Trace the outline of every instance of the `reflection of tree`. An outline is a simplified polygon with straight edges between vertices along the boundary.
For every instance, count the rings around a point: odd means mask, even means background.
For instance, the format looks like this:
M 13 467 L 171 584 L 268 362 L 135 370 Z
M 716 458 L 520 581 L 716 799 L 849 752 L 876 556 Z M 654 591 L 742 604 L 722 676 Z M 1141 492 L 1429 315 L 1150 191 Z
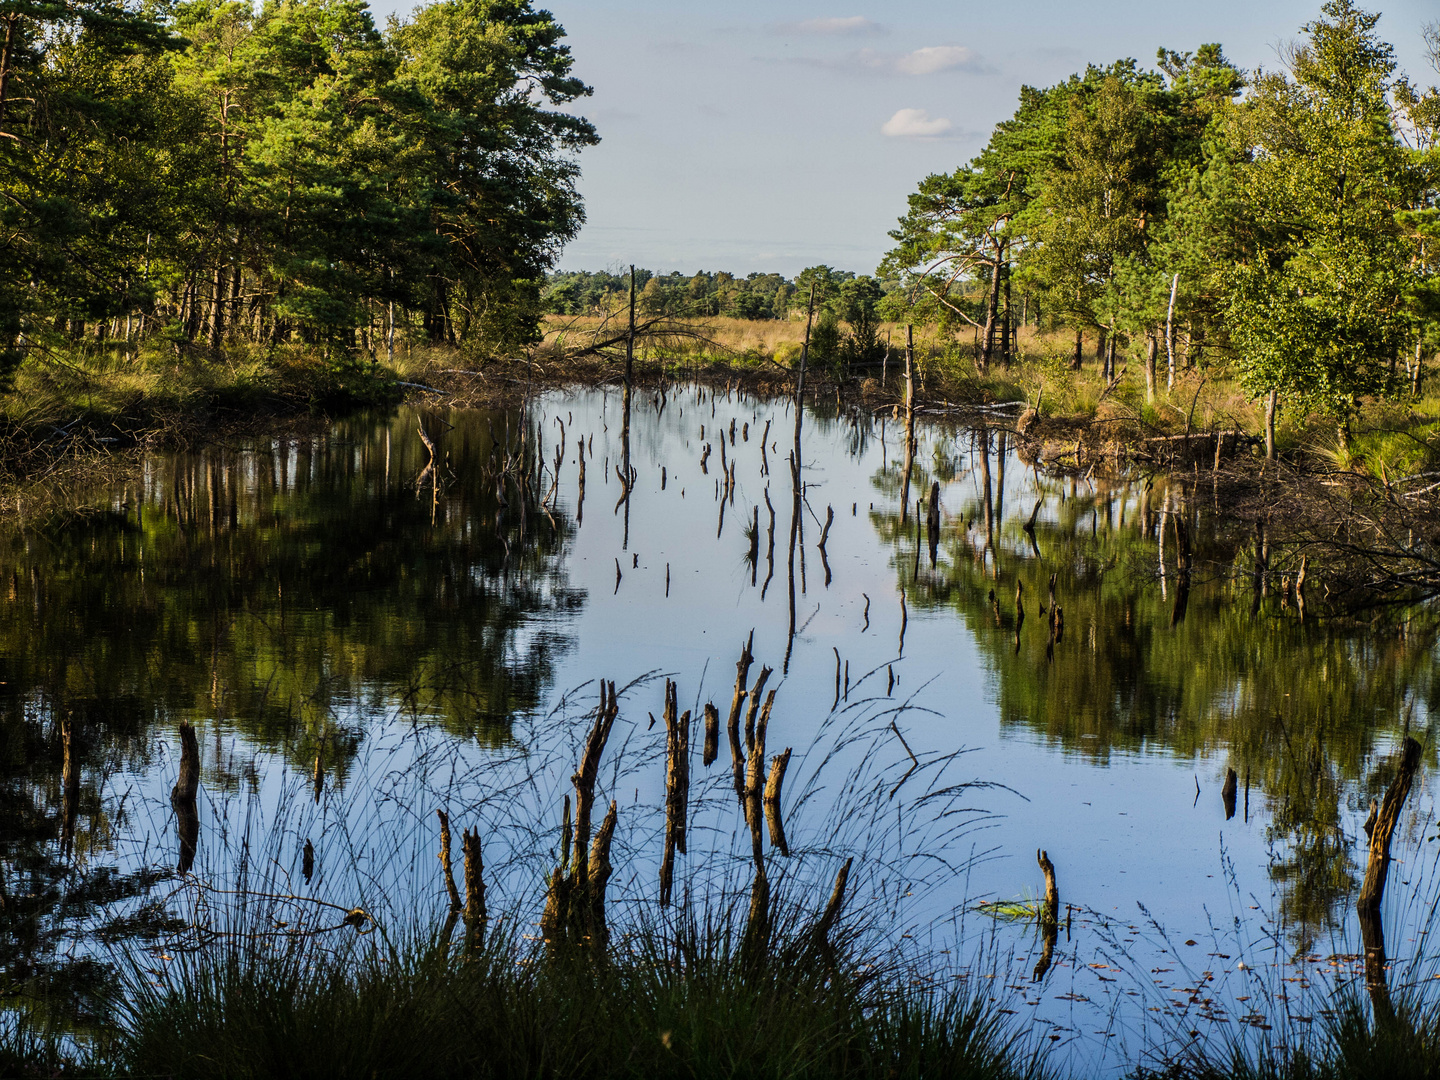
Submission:
M 10 602 L 0 602 L 0 638 L 17 682 L 65 702 L 128 695 L 154 704 L 150 718 L 215 715 L 264 744 L 290 750 L 303 767 L 328 750 L 336 719 L 359 708 L 397 708 L 485 739 L 504 738 L 508 716 L 540 706 L 563 634 L 554 618 L 580 602 L 558 568 L 570 527 L 563 516 L 540 509 L 533 436 L 519 415 L 470 414 L 441 442 L 441 486 L 417 494 L 412 485 L 427 459 L 409 417 L 386 424 L 343 423 L 327 436 L 243 452 L 220 450 L 153 461 L 121 509 L 9 537 Z M 527 446 L 517 469 L 499 477 L 497 447 L 507 439 L 513 447 Z
M 1440 687 L 1432 677 L 1436 627 L 1420 614 L 1364 626 L 1298 620 L 1272 580 L 1272 592 L 1251 616 L 1251 534 L 1219 525 L 1178 485 L 1081 483 L 1070 478 L 1035 477 L 1045 508 L 1036 521 L 1034 546 L 1023 529 L 1035 502 L 1011 491 L 1009 519 L 1003 516 L 997 483 L 987 515 L 983 471 L 999 476 L 1000 450 L 992 433 L 988 459 L 981 444 L 969 448 L 969 472 L 941 489 L 946 515 L 939 566 L 915 568 L 915 530 L 901 528 L 898 512 L 872 512 L 876 532 L 890 545 L 897 574 L 916 608 L 953 608 L 970 628 L 995 675 L 1002 721 L 1040 731 L 1067 751 L 1102 760 L 1114 749 L 1219 757 L 1265 796 L 1272 817 L 1269 834 L 1278 851 L 1272 872 L 1281 892 L 1281 910 L 1302 943 L 1331 917 L 1354 884 L 1352 841 L 1341 830 L 1340 807 L 1346 788 L 1371 782 L 1378 732 L 1391 728 L 1416 696 L 1435 706 Z M 1194 570 L 1186 617 L 1177 620 L 1177 516 L 1186 523 Z M 1046 602 L 1052 572 L 1065 624 L 1065 640 L 1046 658 L 1046 619 L 1033 617 Z M 1022 583 L 1029 616 L 1016 644 L 1014 595 Z M 874 478 L 881 492 L 898 488 L 899 476 L 887 469 Z M 993 516 L 995 533 L 988 546 L 985 522 Z
M 77 923 L 84 923 L 105 940 L 122 934 L 155 932 L 163 926 L 163 915 L 139 902 L 158 876 L 148 869 L 121 872 L 95 858 L 111 843 L 112 823 L 101 800 L 101 778 L 115 755 L 137 751 L 132 715 L 118 708 L 113 730 L 106 730 L 106 719 L 92 710 L 78 709 L 68 718 L 73 750 L 71 784 L 65 784 L 63 725 L 43 722 L 34 705 L 16 694 L 13 681 L 5 681 L 6 696 L 0 702 L 0 920 L 0 982 L 10 995 L 21 994 L 26 1004 L 60 1010 L 73 1018 L 97 1017 L 113 984 L 108 967 L 75 952 L 69 941 Z M 72 814 L 75 831 L 66 850 L 65 831 Z
M 119 935 L 160 916 L 142 905 L 152 873 L 122 874 L 104 863 L 112 841 L 102 778 L 116 770 L 145 768 L 157 724 L 192 718 L 218 740 L 206 752 L 205 786 L 224 789 L 245 781 L 218 752 L 222 729 L 284 754 L 308 772 L 318 756 L 327 775 L 343 779 L 369 714 L 396 713 L 490 742 L 506 739 L 511 716 L 543 706 L 557 652 L 567 647 L 563 619 L 584 597 L 567 583 L 561 563 L 572 527 L 562 513 L 542 507 L 535 430 L 522 412 L 458 415 L 438 444 L 436 483 L 417 492 L 415 482 L 427 459 L 410 413 L 381 424 L 365 419 L 340 424 L 324 436 L 150 459 L 138 484 L 109 494 L 108 508 L 0 533 L 0 956 L 0 984 L 42 982 L 93 996 L 103 969 L 64 956 L 61 946 L 80 925 Z M 63 730 L 69 726 L 73 753 L 66 771 Z M 157 862 L 173 868 L 173 849 Z

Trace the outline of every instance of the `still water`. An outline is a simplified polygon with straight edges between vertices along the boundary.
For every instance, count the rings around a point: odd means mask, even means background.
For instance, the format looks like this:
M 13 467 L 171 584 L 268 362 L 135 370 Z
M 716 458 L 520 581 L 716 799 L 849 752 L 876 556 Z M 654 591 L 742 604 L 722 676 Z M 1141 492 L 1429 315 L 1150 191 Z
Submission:
M 1323 617 L 1323 582 L 1311 582 L 1305 619 L 1286 589 L 1287 555 L 1276 550 L 1260 577 L 1255 534 L 1225 521 L 1209 480 L 1062 475 L 1018 453 L 1004 415 L 921 425 L 904 516 L 905 429 L 891 415 L 819 406 L 805 413 L 796 499 L 792 405 L 682 386 L 636 396 L 627 431 L 618 390 L 550 393 L 511 411 L 413 410 L 341 421 L 319 433 L 147 456 L 129 478 L 0 527 L 1 982 L 88 1025 L 100 1016 L 119 952 L 162 958 L 215 932 L 226 891 L 242 887 L 287 896 L 297 922 L 331 917 L 310 899 L 363 907 L 394 932 L 443 911 L 434 810 L 483 833 L 491 909 L 534 922 L 558 835 L 561 802 L 603 677 L 623 690 L 600 788 L 621 807 L 612 903 L 653 907 L 663 813 L 666 678 L 698 719 L 706 701 L 727 712 L 742 644 L 776 673 L 770 749 L 794 748 L 784 799 L 791 855 L 768 854 L 791 897 L 822 905 L 839 862 L 857 856 L 856 907 L 946 979 L 979 979 L 1061 1056 L 1086 1071 L 1121 1068 L 1167 1035 L 1245 1020 L 1248 979 L 1309 983 L 1308 968 L 1353 971 L 1353 894 L 1363 869 L 1363 813 L 1388 782 L 1401 733 L 1427 731 L 1435 694 L 1433 622 L 1422 612 L 1390 613 L 1365 626 Z M 734 802 L 727 749 L 704 769 L 696 733 L 690 853 L 679 860 L 677 898 L 743 895 L 749 842 Z M 1428 756 L 1398 835 L 1387 914 L 1392 956 L 1414 956 L 1435 816 Z M 194 864 L 184 876 L 168 793 L 177 771 L 180 722 L 196 725 L 202 752 L 201 832 Z M 1065 924 L 1048 974 L 1031 977 L 1041 946 L 1034 920 L 994 918 L 983 903 L 1031 901 L 1044 890 L 1036 850 L 1055 862 Z M 938 485 L 938 532 L 927 521 L 932 484 Z

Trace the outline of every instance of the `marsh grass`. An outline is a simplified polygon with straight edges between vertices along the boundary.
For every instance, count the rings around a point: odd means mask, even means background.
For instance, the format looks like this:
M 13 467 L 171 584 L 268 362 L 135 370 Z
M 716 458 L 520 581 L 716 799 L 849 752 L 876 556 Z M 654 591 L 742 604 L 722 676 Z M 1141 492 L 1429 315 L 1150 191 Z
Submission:
M 903 971 L 860 951 L 853 936 L 821 948 L 799 906 L 781 904 L 770 948 L 759 962 L 745 952 L 738 903 L 631 927 L 599 960 L 586 949 L 556 952 L 505 925 L 493 932 L 478 951 L 464 954 L 434 936 L 333 948 L 307 938 L 258 947 L 241 934 L 214 948 L 176 958 L 158 979 L 137 969 L 119 1037 L 111 1048 L 110 1067 L 124 1074 L 184 1077 L 350 1076 L 519 1077 L 773 1076 L 778 1077 L 1016 1077 L 1041 1075 L 1039 1064 L 992 1008 L 960 991 L 912 990 Z
M 1421 830 L 1407 832 L 1409 851 L 1400 850 L 1385 901 L 1384 924 L 1389 960 L 1379 987 L 1368 981 L 1365 951 L 1349 897 L 1326 945 L 1309 928 L 1270 914 L 1257 897 L 1240 897 L 1233 868 L 1222 851 L 1222 869 L 1231 887 L 1233 915 L 1197 940 L 1177 941 L 1141 907 L 1155 955 L 1169 954 L 1162 971 L 1177 970 L 1171 982 L 1186 992 L 1163 991 L 1152 970 L 1138 970 L 1114 924 L 1104 933 L 1106 954 L 1147 1004 L 1152 1026 L 1141 1036 L 1148 1049 L 1132 1075 L 1143 1080 L 1407 1080 L 1440 1077 L 1440 959 L 1429 949 L 1440 927 L 1440 857 L 1429 853 L 1423 841 L 1425 811 L 1413 809 L 1406 816 L 1419 822 Z
M 587 725 L 586 688 L 565 695 L 549 716 L 515 717 L 512 742 L 493 748 L 467 747 L 425 723 L 425 709 L 389 717 L 346 774 L 312 798 L 308 771 L 276 762 L 254 787 L 203 789 L 200 853 L 192 873 L 163 882 L 156 897 L 180 927 L 157 939 L 114 946 L 120 984 L 108 1027 L 84 1044 L 36 1020 L 0 1032 L 10 1073 L 196 1077 L 343 1076 L 607 1077 L 680 1076 L 1029 1077 L 1045 1074 L 1039 1051 L 996 1002 L 912 943 L 913 915 L 903 898 L 965 866 L 968 831 L 984 814 L 965 809 L 984 785 L 955 775 L 963 754 L 920 751 L 917 771 L 890 730 L 914 705 L 865 695 L 866 674 L 791 761 L 794 786 L 786 793 L 792 856 L 770 855 L 766 947 L 752 945 L 749 837 L 723 764 L 694 780 L 690 853 L 678 870 L 675 907 L 657 906 L 653 881 L 664 810 L 626 801 L 615 838 L 608 949 L 598 957 L 588 944 L 545 943 L 537 929 L 546 873 L 555 865 L 561 802 Z M 446 938 L 433 810 L 448 805 L 458 828 L 478 826 L 483 836 L 491 927 L 477 950 Z M 601 763 L 604 796 L 622 795 L 664 766 L 664 748 L 644 724 L 644 697 L 660 690 L 650 672 L 621 689 L 625 707 Z M 841 922 L 823 935 L 816 929 L 838 860 L 856 859 Z M 307 839 L 315 842 L 315 876 L 300 873 L 298 853 Z M 921 867 L 901 851 L 927 851 Z

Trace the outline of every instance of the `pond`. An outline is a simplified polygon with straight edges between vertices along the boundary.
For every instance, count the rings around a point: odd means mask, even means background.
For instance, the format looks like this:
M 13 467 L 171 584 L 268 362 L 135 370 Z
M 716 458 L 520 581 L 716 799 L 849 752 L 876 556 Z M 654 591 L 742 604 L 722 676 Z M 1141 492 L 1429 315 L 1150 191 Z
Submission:
M 1208 477 L 1073 475 L 1025 458 L 1003 413 L 920 424 L 907 493 L 904 426 L 893 414 L 818 403 L 805 412 L 796 495 L 793 404 L 686 385 L 638 392 L 627 425 L 619 389 L 552 392 L 505 411 L 422 408 L 341 420 L 317 432 L 147 455 L 125 480 L 71 496 L 65 509 L 0 524 L 1 972 L 14 997 L 65 1011 L 80 1033 L 100 1019 L 120 952 L 162 959 L 214 932 L 235 889 L 267 889 L 313 921 L 359 905 L 388 927 L 444 919 L 435 810 L 482 834 L 491 909 L 535 922 L 558 844 L 561 809 L 603 678 L 621 689 L 620 712 L 599 787 L 619 808 L 613 901 L 653 909 L 664 819 L 666 679 L 698 723 L 705 702 L 728 714 L 741 646 L 774 671 L 769 749 L 794 748 L 783 792 L 789 855 L 767 854 L 792 896 L 821 908 L 838 865 L 855 856 L 854 907 L 950 978 L 988 979 L 1006 1007 L 1085 1071 L 1119 1070 L 1173 1033 L 1260 1018 L 1249 981 L 1315 983 L 1356 972 L 1353 896 L 1364 867 L 1364 813 L 1389 782 L 1402 733 L 1428 731 L 1434 694 L 1435 627 L 1425 611 L 1389 612 L 1367 624 L 1323 617 L 1323 582 L 1311 584 L 1308 613 L 1288 588 L 1296 569 L 1224 514 Z M 704 767 L 695 729 L 690 851 L 677 862 L 677 903 L 744 891 L 750 839 L 735 805 L 728 748 Z M 1416 954 L 1435 822 L 1429 755 L 1399 831 L 1386 913 L 1392 954 Z M 202 754 L 199 845 L 182 852 L 170 803 L 182 721 L 195 725 Z M 1046 972 L 1033 976 L 1043 945 L 1033 914 L 1042 848 L 1056 866 L 1064 923 Z

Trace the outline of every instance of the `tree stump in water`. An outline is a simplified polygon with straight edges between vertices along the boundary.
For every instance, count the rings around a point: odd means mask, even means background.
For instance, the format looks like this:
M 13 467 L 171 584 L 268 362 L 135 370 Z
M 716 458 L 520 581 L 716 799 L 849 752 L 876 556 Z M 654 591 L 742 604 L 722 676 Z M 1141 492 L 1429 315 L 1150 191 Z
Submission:
M 193 728 L 188 722 L 182 722 L 180 728 L 181 756 L 179 773 L 171 794 L 172 805 L 178 807 L 188 804 L 193 807 L 197 798 L 200 775 L 198 741 Z
M 1370 819 L 1364 824 L 1369 841 L 1367 866 L 1357 905 L 1365 953 L 1365 968 L 1367 987 L 1378 1024 L 1388 1024 L 1396 1019 L 1389 995 L 1386 972 L 1386 957 L 1381 909 L 1390 860 L 1390 845 L 1405 801 L 1420 763 L 1422 748 L 1415 739 L 1407 737 L 1404 742 L 1399 771 L 1378 806 L 1372 802 Z
M 187 874 L 192 867 L 198 843 L 199 825 L 197 802 L 200 774 L 198 742 L 194 729 L 188 722 L 182 722 L 180 729 L 181 745 L 181 757 L 179 773 L 171 795 L 171 803 L 177 814 L 179 849 L 177 869 L 180 874 Z
M 614 683 L 601 681 L 600 703 L 577 771 L 572 778 L 575 786 L 575 816 L 572 830 L 569 795 L 564 800 L 560 863 L 549 877 L 546 902 L 541 921 L 542 935 L 552 949 L 571 941 L 587 940 L 599 951 L 609 942 L 604 912 L 606 886 L 611 873 L 609 850 L 618 812 L 614 800 L 591 844 L 591 824 L 599 762 L 619 710 Z
M 666 822 L 664 850 L 660 874 L 660 904 L 667 907 L 671 898 L 674 856 L 677 851 L 681 854 L 686 854 L 686 823 L 688 815 L 690 710 L 678 716 L 678 687 L 667 678 L 665 694 L 664 718 L 667 734 Z
M 784 830 L 781 809 L 782 787 L 785 774 L 792 752 L 789 747 L 772 759 L 771 768 L 764 792 L 764 811 L 768 826 L 771 845 L 780 851 L 781 855 L 789 857 L 788 845 Z
M 708 703 L 703 707 L 705 733 L 703 751 L 703 765 L 707 767 L 713 763 L 718 755 L 719 721 L 718 710 L 713 703 Z
M 466 894 L 464 913 L 466 928 L 467 949 L 473 952 L 478 950 L 483 942 L 488 917 L 483 880 L 483 865 L 479 832 L 467 829 L 462 836 L 465 890 Z
M 1389 869 L 1391 840 L 1420 762 L 1422 748 L 1415 739 L 1407 737 L 1403 747 L 1399 773 L 1384 795 L 1373 824 L 1367 823 L 1369 853 L 1365 877 L 1357 903 L 1357 910 L 1379 912 Z
M 1042 952 L 1032 974 L 1032 979 L 1039 982 L 1052 966 L 1054 950 L 1058 939 L 1058 890 L 1054 867 L 1045 850 L 1037 850 L 1037 862 L 1045 876 L 1046 894 L 1040 913 L 1040 924 L 1042 940 Z

